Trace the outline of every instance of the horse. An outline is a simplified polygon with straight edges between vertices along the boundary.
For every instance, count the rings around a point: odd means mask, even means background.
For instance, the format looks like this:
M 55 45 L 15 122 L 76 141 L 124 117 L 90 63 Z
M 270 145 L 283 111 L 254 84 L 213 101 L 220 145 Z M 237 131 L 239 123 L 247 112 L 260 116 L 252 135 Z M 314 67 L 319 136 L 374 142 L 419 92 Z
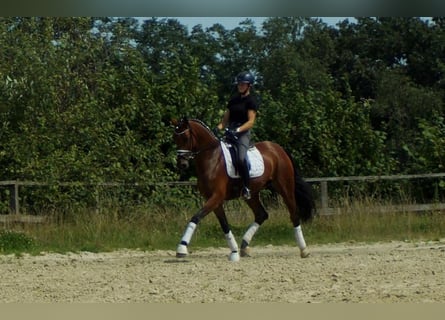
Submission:
M 260 191 L 271 186 L 282 197 L 290 215 L 290 219 L 293 225 L 296 243 L 300 251 L 301 258 L 306 258 L 310 254 L 305 241 L 301 227 L 301 223 L 311 219 L 315 211 L 315 206 L 311 187 L 297 172 L 293 161 L 289 153 L 276 143 L 271 141 L 262 141 L 254 144 L 262 156 L 264 163 L 263 175 L 250 179 L 251 199 L 245 201 L 254 214 L 254 222 L 251 223 L 243 236 L 240 250 L 228 222 L 223 206 L 224 202 L 240 197 L 241 183 L 240 178 L 233 178 L 228 175 L 222 147 L 222 142 L 205 123 L 197 119 L 183 119 L 170 121 L 174 127 L 173 140 L 176 145 L 177 155 L 176 159 L 178 169 L 185 169 L 189 167 L 189 161 L 194 160 L 197 177 L 197 187 L 200 193 L 205 199 L 205 203 L 191 219 L 188 223 L 176 250 L 176 258 L 185 258 L 188 254 L 188 246 L 195 230 L 200 221 L 211 212 L 215 213 L 221 227 L 230 250 L 229 261 L 239 261 L 241 257 L 248 257 L 252 255 L 249 244 L 261 225 L 268 219 L 269 215 L 260 201 Z

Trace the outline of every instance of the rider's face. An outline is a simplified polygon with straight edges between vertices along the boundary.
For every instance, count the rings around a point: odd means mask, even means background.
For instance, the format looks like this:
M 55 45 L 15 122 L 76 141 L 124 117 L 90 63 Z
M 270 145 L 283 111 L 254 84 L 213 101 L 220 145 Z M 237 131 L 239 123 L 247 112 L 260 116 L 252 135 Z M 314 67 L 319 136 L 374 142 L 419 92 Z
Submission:
M 238 91 L 242 93 L 247 92 L 245 91 L 249 88 L 249 84 L 248 83 L 244 83 L 240 82 L 237 84 L 238 90 Z

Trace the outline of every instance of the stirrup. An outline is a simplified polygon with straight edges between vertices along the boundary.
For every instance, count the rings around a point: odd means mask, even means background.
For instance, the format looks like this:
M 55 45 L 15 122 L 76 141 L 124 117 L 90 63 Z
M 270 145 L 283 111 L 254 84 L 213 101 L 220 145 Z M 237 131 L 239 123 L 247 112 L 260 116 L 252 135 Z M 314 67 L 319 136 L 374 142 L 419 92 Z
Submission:
M 249 188 L 245 187 L 243 189 L 243 193 L 242 193 L 244 198 L 247 200 L 251 199 L 251 193 Z

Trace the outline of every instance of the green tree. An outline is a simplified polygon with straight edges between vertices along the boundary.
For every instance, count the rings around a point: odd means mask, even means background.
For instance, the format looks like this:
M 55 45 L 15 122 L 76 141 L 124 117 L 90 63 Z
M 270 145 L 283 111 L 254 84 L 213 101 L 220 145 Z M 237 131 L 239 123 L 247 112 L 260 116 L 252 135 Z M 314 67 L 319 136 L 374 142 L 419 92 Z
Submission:
M 289 149 L 305 176 L 435 172 L 443 170 L 444 69 L 444 18 L 431 19 L 394 17 L 358 18 L 352 23 L 346 20 L 336 27 L 328 26 L 319 19 L 299 17 L 270 17 L 258 29 L 249 18 L 230 31 L 217 23 L 204 30 L 199 24 L 190 31 L 176 19 L 147 19 L 96 17 L 9 17 L 0 19 L 0 174 L 2 180 L 19 179 L 25 180 L 102 182 L 106 181 L 149 182 L 178 179 L 170 120 L 184 115 L 202 120 L 211 127 L 219 121 L 229 96 L 234 93 L 233 78 L 242 70 L 251 70 L 258 80 L 254 89 L 262 101 L 254 134 L 255 140 L 272 140 Z

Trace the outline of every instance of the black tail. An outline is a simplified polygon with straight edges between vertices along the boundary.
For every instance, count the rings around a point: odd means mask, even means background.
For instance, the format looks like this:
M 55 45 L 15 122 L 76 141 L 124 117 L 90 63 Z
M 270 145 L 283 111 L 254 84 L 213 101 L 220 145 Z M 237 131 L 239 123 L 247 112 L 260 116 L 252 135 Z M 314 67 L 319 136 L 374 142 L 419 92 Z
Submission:
M 315 204 L 314 200 L 313 191 L 311 185 L 307 182 L 299 175 L 292 157 L 288 152 L 289 157 L 292 162 L 294 170 L 295 188 L 295 195 L 297 207 L 299 211 L 299 215 L 300 219 L 304 222 L 310 220 L 315 212 Z

